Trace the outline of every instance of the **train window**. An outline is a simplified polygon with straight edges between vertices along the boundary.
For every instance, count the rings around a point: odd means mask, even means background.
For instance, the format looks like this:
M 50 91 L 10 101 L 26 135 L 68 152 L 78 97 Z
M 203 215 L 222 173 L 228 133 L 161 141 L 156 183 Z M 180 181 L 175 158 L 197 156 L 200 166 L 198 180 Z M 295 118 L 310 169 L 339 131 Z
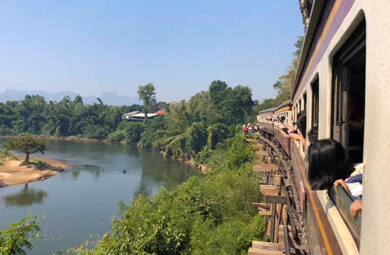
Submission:
M 303 96 L 303 110 L 306 110 L 307 108 L 307 94 L 306 92 Z
M 365 81 L 366 55 L 365 24 L 362 24 L 356 31 L 335 56 L 333 69 L 333 94 L 332 105 L 333 109 L 332 126 L 332 134 L 333 138 L 341 143 L 347 150 L 352 159 L 355 163 L 362 162 L 363 156 L 364 119 L 365 103 Z
M 318 127 L 319 113 L 319 81 L 318 77 L 312 82 L 311 86 L 312 90 L 312 121 L 311 126 L 314 127 Z

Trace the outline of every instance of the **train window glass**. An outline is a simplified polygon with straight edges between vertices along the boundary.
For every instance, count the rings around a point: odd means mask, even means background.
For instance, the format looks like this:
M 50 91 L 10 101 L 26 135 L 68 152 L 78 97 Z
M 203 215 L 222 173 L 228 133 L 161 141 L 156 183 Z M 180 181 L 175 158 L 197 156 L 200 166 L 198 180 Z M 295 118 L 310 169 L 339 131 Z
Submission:
M 318 127 L 319 113 L 319 81 L 318 77 L 312 82 L 311 86 L 312 90 L 312 121 L 311 126 L 314 127 Z
M 302 107 L 301 100 L 300 98 L 298 105 L 298 112 L 302 111 Z
M 306 92 L 303 96 L 303 110 L 306 110 L 307 108 L 307 94 Z
M 334 58 L 333 89 L 333 94 L 332 105 L 333 109 L 332 126 L 332 134 L 333 138 L 341 143 L 346 148 L 354 163 L 362 162 L 363 156 L 364 119 L 365 105 L 365 83 L 366 53 L 365 26 L 363 23 L 339 51 Z

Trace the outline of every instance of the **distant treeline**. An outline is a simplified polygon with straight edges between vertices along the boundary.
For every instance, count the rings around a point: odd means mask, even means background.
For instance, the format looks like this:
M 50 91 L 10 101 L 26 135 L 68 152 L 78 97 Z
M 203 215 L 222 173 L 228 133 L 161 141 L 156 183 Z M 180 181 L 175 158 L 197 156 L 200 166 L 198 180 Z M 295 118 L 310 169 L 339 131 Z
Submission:
M 151 147 L 165 152 L 167 156 L 174 156 L 181 159 L 193 159 L 198 152 L 215 148 L 218 143 L 234 135 L 237 124 L 246 123 L 255 119 L 255 112 L 250 88 L 243 86 L 229 87 L 224 81 L 213 81 L 209 87 L 209 91 L 203 91 L 195 95 L 188 101 L 184 101 L 167 104 L 162 102 L 152 105 L 150 110 L 157 110 L 163 108 L 167 108 L 169 114 L 144 122 L 130 122 L 121 119 L 124 113 L 137 110 L 143 112 L 145 108 L 141 105 L 121 106 L 108 106 L 98 99 L 100 103 L 91 105 L 84 104 L 81 95 L 72 100 L 68 97 L 64 97 L 60 102 L 46 102 L 42 96 L 27 96 L 21 101 L 12 101 L 5 103 L 0 103 L 0 135 L 17 135 L 25 133 L 36 135 L 40 135 L 64 137 L 72 136 L 95 139 L 107 139 L 118 142 L 123 141 L 137 143 L 144 147 Z
M 106 139 L 108 135 L 116 130 L 121 121 L 121 117 L 124 112 L 143 109 L 142 105 L 123 106 L 121 107 L 105 105 L 100 99 L 100 104 L 85 105 L 81 96 L 76 96 L 73 101 L 67 96 L 58 102 L 46 102 L 44 97 L 36 95 L 31 96 L 27 95 L 23 101 L 10 101 L 6 103 L 0 103 L 0 135 L 16 135 L 24 133 L 39 135 L 58 136 L 58 137 L 75 136 L 98 139 Z

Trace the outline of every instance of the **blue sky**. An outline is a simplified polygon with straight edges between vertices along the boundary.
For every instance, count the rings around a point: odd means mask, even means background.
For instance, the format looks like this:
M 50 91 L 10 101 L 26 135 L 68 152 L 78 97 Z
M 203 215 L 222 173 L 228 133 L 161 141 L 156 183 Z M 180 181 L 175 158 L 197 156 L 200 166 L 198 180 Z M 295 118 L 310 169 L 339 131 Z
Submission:
M 284 73 L 291 62 L 296 39 L 303 32 L 298 3 L 296 0 L 284 0 L 262 1 L 256 0 L 232 1 L 228 0 L 222 1 L 168 1 L 29 1 L 0 1 L 0 93 L 6 89 L 43 90 L 50 92 L 69 90 L 85 95 L 99 96 L 103 91 L 115 92 L 121 95 L 137 96 L 137 86 L 151 82 L 155 84 L 158 100 L 166 101 L 188 99 L 197 92 L 207 89 L 211 81 L 219 79 L 227 82 L 229 86 L 244 85 L 251 87 L 254 98 L 259 100 L 275 96 L 272 86 L 279 76 Z

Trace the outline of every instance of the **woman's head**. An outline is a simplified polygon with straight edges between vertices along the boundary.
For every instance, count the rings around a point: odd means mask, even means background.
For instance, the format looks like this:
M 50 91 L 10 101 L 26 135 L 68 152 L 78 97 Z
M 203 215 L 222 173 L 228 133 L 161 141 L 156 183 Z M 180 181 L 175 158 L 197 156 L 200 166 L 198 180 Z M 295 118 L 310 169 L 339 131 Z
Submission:
M 350 176 L 353 171 L 353 164 L 347 153 L 340 143 L 329 139 L 325 139 L 323 140 L 319 140 L 315 143 L 310 145 L 308 151 L 306 158 L 308 165 L 308 177 L 310 185 L 313 190 L 321 190 L 330 188 L 336 180 L 341 179 L 345 179 Z
M 313 144 L 317 142 L 318 140 L 318 127 L 313 127 L 308 133 L 308 137 L 310 144 Z
M 297 127 L 302 135 L 303 135 L 304 138 L 306 138 L 306 111 L 302 111 L 297 114 Z

